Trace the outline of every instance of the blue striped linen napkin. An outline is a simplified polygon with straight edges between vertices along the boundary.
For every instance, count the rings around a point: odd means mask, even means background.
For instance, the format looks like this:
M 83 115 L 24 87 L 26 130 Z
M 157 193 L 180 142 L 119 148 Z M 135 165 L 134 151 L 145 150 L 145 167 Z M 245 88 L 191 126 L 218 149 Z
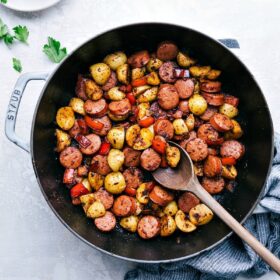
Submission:
M 240 275 L 251 277 L 259 277 L 269 271 L 269 266 L 260 259 L 253 250 L 234 234 L 219 245 L 208 251 L 204 252 L 197 256 L 185 260 L 167 264 L 141 264 L 134 270 L 128 272 L 125 276 L 125 280 L 181 280 L 185 279 L 194 280 L 230 280 L 235 279 Z M 259 204 L 269 212 L 260 214 L 253 214 L 245 223 L 245 227 L 256 237 L 270 250 L 277 256 L 280 257 L 280 134 L 275 133 L 275 155 L 271 172 L 266 184 L 264 195 Z

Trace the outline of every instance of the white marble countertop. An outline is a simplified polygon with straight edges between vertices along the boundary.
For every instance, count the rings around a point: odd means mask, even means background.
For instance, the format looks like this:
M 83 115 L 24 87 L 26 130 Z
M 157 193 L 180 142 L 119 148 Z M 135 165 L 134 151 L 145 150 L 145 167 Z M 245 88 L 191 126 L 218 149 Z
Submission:
M 16 12 L 0 7 L 0 18 L 11 27 L 19 24 L 28 26 L 30 33 L 29 46 L 16 44 L 9 49 L 0 41 L 0 144 L 1 148 L 0 165 L 0 186 L 1 190 L 0 209 L 0 280 L 20 279 L 37 280 L 59 280 L 122 279 L 126 271 L 134 264 L 109 257 L 91 248 L 72 235 L 58 220 L 48 207 L 38 187 L 33 171 L 29 155 L 8 141 L 4 134 L 4 119 L 10 94 L 18 75 L 12 68 L 12 57 L 18 57 L 22 61 L 24 72 L 32 71 L 51 70 L 55 67 L 42 52 L 42 47 L 49 35 L 60 40 L 70 51 L 89 38 L 108 29 L 129 23 L 151 21 L 176 23 L 197 29 L 215 38 L 237 38 L 242 49 L 235 51 L 254 74 L 265 94 L 274 120 L 275 130 L 280 131 L 280 112 L 279 108 L 280 76 L 279 66 L 280 60 L 280 19 L 279 15 L 280 5 L 279 0 L 255 1 L 192 0 L 184 1 L 144 0 L 140 1 L 118 0 L 62 0 L 58 5 L 45 11 L 30 14 Z M 29 85 L 21 106 L 17 131 L 28 140 L 34 107 L 43 82 L 35 82 Z M 277 279 L 276 274 L 270 273 L 261 279 Z

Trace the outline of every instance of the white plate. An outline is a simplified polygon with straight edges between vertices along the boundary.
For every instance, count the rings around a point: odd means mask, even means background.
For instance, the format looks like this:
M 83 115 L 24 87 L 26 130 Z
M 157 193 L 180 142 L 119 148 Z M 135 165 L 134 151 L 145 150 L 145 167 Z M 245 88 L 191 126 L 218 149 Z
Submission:
M 26 12 L 32 12 L 42 10 L 50 7 L 56 4 L 62 0 L 7 0 L 7 4 L 1 4 L 9 8 L 17 11 Z

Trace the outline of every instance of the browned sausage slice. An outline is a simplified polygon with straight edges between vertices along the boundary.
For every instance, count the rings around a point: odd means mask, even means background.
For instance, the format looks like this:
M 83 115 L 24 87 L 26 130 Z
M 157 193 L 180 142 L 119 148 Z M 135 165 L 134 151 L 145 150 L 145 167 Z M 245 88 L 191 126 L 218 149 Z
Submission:
M 108 106 L 105 99 L 101 99 L 97 101 L 89 100 L 87 100 L 84 105 L 84 108 L 86 112 L 87 113 L 94 116 L 101 116 L 105 114 L 107 110 Z
M 212 116 L 219 111 L 218 110 L 217 108 L 212 106 L 208 106 L 205 112 L 201 115 L 200 116 L 201 119 L 205 121 L 209 121 Z
M 244 155 L 245 151 L 245 149 L 244 145 L 239 142 L 235 140 L 228 140 L 223 143 L 220 150 L 220 153 L 222 157 L 233 157 L 238 160 L 240 158 Z
M 141 170 L 137 168 L 133 167 L 126 169 L 123 173 L 123 175 L 125 179 L 126 185 L 128 188 L 132 188 L 136 189 L 141 183 L 142 185 L 143 179 L 143 175 Z
M 99 201 L 103 204 L 106 210 L 110 209 L 113 205 L 114 200 L 113 195 L 106 191 L 105 189 L 101 188 L 99 190 L 94 193 L 94 198 Z
M 174 83 L 176 80 L 176 78 L 174 74 L 176 65 L 174 62 L 169 61 L 164 63 L 163 63 L 159 69 L 159 75 L 162 80 L 167 83 Z
M 154 118 L 157 119 L 162 119 L 166 118 L 167 114 L 166 111 L 165 111 L 159 106 L 158 102 L 153 102 L 151 105 L 150 110 L 149 110 Z
M 158 235 L 160 231 L 160 224 L 159 219 L 153 216 L 149 215 L 142 217 L 139 222 L 137 227 L 137 231 L 140 237 L 144 239 L 149 239 L 154 237 Z
M 178 202 L 179 209 L 186 213 L 187 213 L 191 210 L 190 209 L 194 207 L 200 203 L 200 201 L 193 193 L 189 192 L 185 192 L 179 197 Z
M 109 211 L 106 211 L 105 215 L 101 217 L 95 219 L 94 222 L 97 228 L 102 231 L 104 232 L 108 232 L 114 229 L 116 225 L 116 219 L 114 215 Z
M 175 108 L 179 103 L 179 95 L 176 89 L 173 85 L 167 84 L 163 84 L 160 88 L 158 94 L 158 102 L 161 107 L 165 110 L 169 110 Z
M 224 132 L 231 130 L 233 128 L 233 124 L 231 120 L 225 115 L 223 114 L 217 113 L 213 115 L 210 120 L 210 123 L 217 131 Z
M 120 195 L 122 196 L 117 197 L 114 202 L 113 207 L 113 213 L 117 216 L 121 216 L 121 217 L 130 215 L 132 211 L 133 203 L 133 202 L 129 196 L 125 195 Z
M 127 114 L 131 111 L 131 105 L 129 99 L 125 98 L 123 100 L 119 101 L 112 101 L 109 105 L 109 109 L 112 113 L 112 114 L 116 115 L 123 116 Z
M 81 165 L 83 157 L 81 152 L 78 148 L 74 147 L 67 147 L 61 152 L 59 158 L 61 165 L 65 167 L 66 168 L 70 168 L 74 169 L 77 168 Z
M 225 182 L 223 178 L 213 178 L 203 177 L 202 182 L 202 186 L 211 194 L 215 194 L 220 193 L 223 189 L 225 185 Z
M 190 112 L 188 102 L 187 100 L 183 100 L 181 101 L 180 101 L 178 106 L 179 110 L 181 110 L 183 113 L 183 115 L 186 115 Z
M 149 51 L 144 50 L 142 51 L 140 51 L 133 54 L 128 58 L 128 64 L 131 65 L 132 68 L 140 68 L 144 66 L 149 62 L 150 56 L 148 52 Z
M 81 133 L 81 130 L 79 125 L 76 119 L 73 126 L 69 131 L 70 136 L 74 138 L 76 136 Z
M 211 93 L 216 93 L 221 91 L 221 82 L 217 81 L 208 81 L 206 82 L 202 82 L 200 86 L 201 91 Z
M 193 94 L 194 90 L 194 83 L 192 79 L 181 79 L 176 81 L 175 86 L 179 94 L 179 96 L 181 99 L 185 99 L 190 97 Z
M 188 142 L 186 146 L 186 150 L 190 156 L 193 161 L 199 161 L 203 160 L 207 157 L 208 153 L 208 149 L 207 145 L 204 140 L 200 139 L 199 137 Z
M 209 105 L 216 106 L 222 106 L 220 105 L 224 104 L 224 94 L 219 94 L 209 93 L 203 92 L 202 95 Z
M 89 155 L 91 155 L 97 152 L 99 149 L 101 145 L 101 140 L 99 136 L 95 134 L 90 134 L 85 137 L 91 141 L 91 144 L 87 147 L 86 148 L 80 147 L 80 151 L 84 154 Z
M 238 107 L 239 102 L 239 98 L 236 97 L 231 95 L 225 95 L 224 102 L 225 103 L 230 104 L 235 107 Z
M 140 159 L 141 166 L 145 169 L 149 171 L 153 171 L 157 169 L 160 165 L 161 161 L 161 158 L 159 154 L 151 148 L 148 148 L 141 154 Z
M 101 175 L 106 175 L 113 171 L 112 170 L 109 165 L 107 160 L 107 156 L 103 155 L 96 155 L 92 158 L 90 170 Z
M 222 165 L 221 160 L 220 158 L 215 156 L 209 155 L 205 161 L 204 164 L 203 168 L 204 174 L 208 177 L 214 177 L 221 174 L 222 170 Z
M 174 135 L 174 128 L 172 124 L 169 120 L 161 119 L 159 121 L 158 119 L 154 125 L 155 134 L 163 137 L 168 140 L 172 139 Z
M 167 41 L 165 41 L 160 43 L 157 49 L 156 55 L 158 59 L 165 61 L 172 60 L 176 58 L 178 53 L 178 48 L 173 42 Z
M 108 116 L 104 116 L 100 118 L 95 118 L 95 120 L 103 124 L 104 125 L 102 129 L 100 130 L 93 130 L 94 133 L 101 136 L 106 136 L 111 128 L 112 126 L 111 120 L 110 120 Z
M 188 133 L 188 137 L 187 138 L 183 140 L 179 143 L 182 148 L 185 149 L 186 149 L 186 146 L 188 142 L 196 138 L 197 138 L 197 133 L 195 131 L 191 131 Z
M 83 100 L 86 101 L 88 98 L 86 94 L 85 85 L 85 79 L 81 76 L 83 75 L 78 75 L 78 78 L 75 91 L 77 96 Z
M 174 195 L 166 190 L 159 186 L 155 186 L 149 194 L 149 198 L 155 203 L 161 206 L 165 206 L 166 205 L 174 199 Z
M 129 147 L 125 147 L 123 151 L 125 157 L 124 164 L 125 166 L 130 167 L 135 167 L 139 166 L 140 162 L 141 151 L 137 151 Z
M 110 77 L 108 79 L 106 83 L 102 86 L 102 90 L 107 91 L 108 91 L 112 88 L 116 86 L 117 82 L 117 78 L 115 72 L 111 71 Z
M 207 140 L 215 141 L 216 140 L 219 138 L 219 133 L 215 130 L 211 124 L 202 124 L 198 129 L 197 133 L 197 137 L 204 140 L 207 144 Z

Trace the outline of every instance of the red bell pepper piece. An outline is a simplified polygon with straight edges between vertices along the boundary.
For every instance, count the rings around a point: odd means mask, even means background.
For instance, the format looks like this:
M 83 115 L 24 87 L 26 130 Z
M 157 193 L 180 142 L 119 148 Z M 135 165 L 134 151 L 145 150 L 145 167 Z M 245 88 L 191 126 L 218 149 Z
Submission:
M 106 142 L 103 142 L 101 145 L 100 149 L 99 150 L 99 154 L 102 155 L 107 155 L 109 153 L 110 149 L 110 143 Z
M 142 77 L 142 78 L 137 79 L 131 82 L 131 84 L 133 87 L 137 87 L 142 86 L 147 84 L 147 79 L 146 77 Z
M 126 95 L 126 96 L 130 102 L 131 105 L 133 105 L 137 102 L 136 101 L 135 97 L 132 92 L 131 92 Z
M 126 187 L 124 191 L 126 191 L 124 192 L 130 196 L 135 196 L 136 194 L 136 189 L 135 189 L 131 187 Z
M 221 159 L 222 164 L 225 165 L 235 165 L 236 163 L 236 159 L 233 157 L 225 157 Z
M 153 139 L 152 142 L 152 148 L 157 152 L 161 154 L 164 154 L 166 149 L 166 142 L 165 142 L 160 139 L 156 138 L 157 139 Z
M 150 117 L 146 117 L 138 121 L 138 124 L 142 127 L 146 128 L 153 124 L 155 121 L 155 119 L 153 117 L 149 116 Z
M 81 134 L 76 134 L 78 135 L 75 135 L 74 139 L 77 141 L 82 148 L 86 148 L 91 145 L 92 142 L 85 136 Z
M 71 196 L 72 199 L 88 193 L 89 193 L 89 190 L 81 183 L 79 183 L 77 184 L 71 188 L 70 192 Z
M 85 121 L 88 126 L 94 130 L 101 130 L 104 126 L 104 124 L 99 121 L 95 120 L 89 116 L 85 116 Z
M 86 123 L 84 119 L 78 119 L 77 122 L 80 128 L 80 132 L 83 136 L 84 135 L 88 134 L 88 128 Z

